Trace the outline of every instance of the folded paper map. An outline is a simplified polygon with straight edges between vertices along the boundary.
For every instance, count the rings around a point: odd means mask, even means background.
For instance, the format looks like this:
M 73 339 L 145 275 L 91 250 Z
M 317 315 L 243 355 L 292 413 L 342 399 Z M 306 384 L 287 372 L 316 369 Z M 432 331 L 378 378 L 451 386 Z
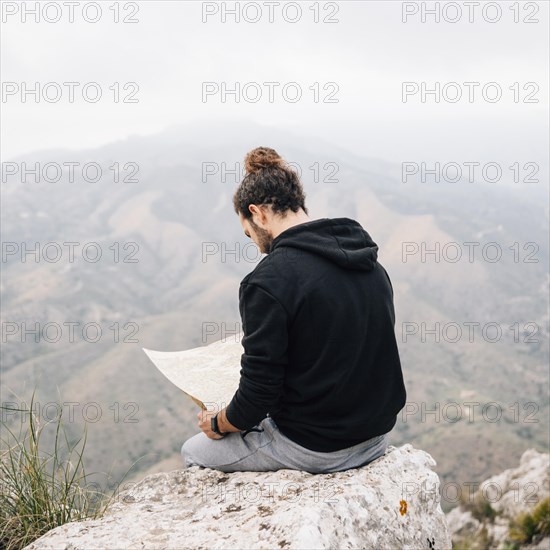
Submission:
M 239 386 L 241 357 L 244 351 L 241 343 L 231 338 L 224 341 L 220 340 L 209 345 L 183 351 L 171 352 L 156 351 L 143 348 L 148 357 L 164 376 L 185 393 L 202 409 L 220 409 L 228 405 Z

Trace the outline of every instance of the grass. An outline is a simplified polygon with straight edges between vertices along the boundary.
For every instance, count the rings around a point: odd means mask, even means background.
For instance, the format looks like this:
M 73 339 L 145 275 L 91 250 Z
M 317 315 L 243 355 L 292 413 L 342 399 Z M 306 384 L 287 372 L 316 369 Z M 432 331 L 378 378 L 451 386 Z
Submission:
M 21 549 L 54 527 L 70 522 L 101 517 L 111 502 L 121 482 L 117 484 L 111 495 L 90 488 L 83 460 L 87 436 L 86 425 L 83 434 L 73 445 L 69 440 L 60 412 L 55 419 L 42 424 L 33 411 L 34 391 L 29 409 L 0 407 L 2 414 L 1 429 L 7 431 L 8 437 L 0 436 L 0 549 L 11 550 Z M 28 421 L 24 432 L 16 435 L 4 420 L 6 410 L 12 413 L 17 412 L 27 415 Z M 51 423 L 55 430 L 55 441 L 50 452 L 44 450 L 41 440 L 44 430 Z
M 527 544 L 532 543 L 537 536 L 544 537 L 550 537 L 550 497 L 540 502 L 529 512 L 522 513 L 510 523 L 509 539 L 511 539 L 512 543 Z
M 503 550 L 519 550 L 525 545 L 533 543 L 537 544 L 546 537 L 550 537 L 550 498 L 546 498 L 540 502 L 528 512 L 524 512 L 509 521 L 509 532 L 507 537 L 502 543 Z M 453 542 L 453 550 L 483 550 L 493 547 L 493 541 L 488 535 L 486 524 L 493 522 L 497 514 L 487 501 L 480 497 L 469 503 L 463 501 L 462 506 L 471 512 L 473 516 L 482 523 L 481 529 L 477 532 L 458 537 Z
M 473 517 L 480 522 L 488 521 L 492 523 L 498 514 L 489 501 L 482 492 L 478 491 L 472 500 L 469 496 L 464 496 L 465 493 L 461 494 L 461 503 L 465 510 L 470 511 Z

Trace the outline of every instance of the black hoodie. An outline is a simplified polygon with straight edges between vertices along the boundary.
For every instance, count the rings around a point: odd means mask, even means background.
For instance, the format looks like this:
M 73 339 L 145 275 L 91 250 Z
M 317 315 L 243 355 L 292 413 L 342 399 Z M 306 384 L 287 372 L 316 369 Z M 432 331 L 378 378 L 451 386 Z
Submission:
M 394 329 L 395 321 L 392 286 L 387 272 L 377 260 L 378 247 L 359 223 L 348 218 L 325 218 L 296 225 L 284 231 L 273 240 L 270 253 L 240 282 L 239 303 L 243 331 L 240 385 L 226 411 L 229 422 L 243 431 L 255 426 L 269 414 L 285 436 L 302 446 L 315 451 L 329 452 L 349 447 L 390 431 L 396 423 L 397 413 L 405 406 L 406 394 Z

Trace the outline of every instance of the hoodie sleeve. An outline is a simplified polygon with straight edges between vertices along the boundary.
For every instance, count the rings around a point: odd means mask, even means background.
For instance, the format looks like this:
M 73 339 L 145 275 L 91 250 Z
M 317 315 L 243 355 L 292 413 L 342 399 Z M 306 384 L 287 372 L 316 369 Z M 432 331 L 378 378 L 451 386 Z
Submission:
M 260 286 L 249 283 L 242 283 L 239 292 L 239 307 L 242 321 L 243 335 L 242 341 L 244 352 L 241 357 L 240 384 L 226 410 L 226 415 L 230 423 L 241 430 L 250 429 L 266 417 L 267 413 L 275 410 L 278 406 L 281 397 L 287 364 L 288 334 L 287 313 L 278 300 Z

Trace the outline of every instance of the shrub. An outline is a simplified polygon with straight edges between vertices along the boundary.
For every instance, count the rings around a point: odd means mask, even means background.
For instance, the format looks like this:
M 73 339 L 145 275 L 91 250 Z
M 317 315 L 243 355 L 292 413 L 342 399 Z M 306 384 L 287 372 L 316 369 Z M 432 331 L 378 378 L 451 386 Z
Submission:
M 474 518 L 481 522 L 487 521 L 492 522 L 497 515 L 497 511 L 492 506 L 490 501 L 486 499 L 482 492 L 478 491 L 472 500 L 466 497 L 461 498 L 461 503 L 463 507 L 471 513 Z
M 536 505 L 532 511 L 523 513 L 510 522 L 509 538 L 512 542 L 523 543 L 531 543 L 536 536 L 540 535 L 541 537 L 550 536 L 550 498 L 547 498 Z

